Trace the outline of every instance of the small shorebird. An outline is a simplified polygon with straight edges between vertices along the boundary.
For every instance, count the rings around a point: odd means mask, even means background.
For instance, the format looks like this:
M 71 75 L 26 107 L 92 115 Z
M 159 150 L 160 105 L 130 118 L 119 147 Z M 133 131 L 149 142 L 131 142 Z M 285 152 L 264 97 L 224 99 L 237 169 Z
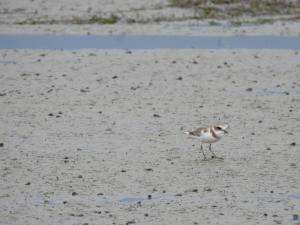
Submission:
M 204 154 L 202 143 L 209 143 L 209 150 L 213 155 L 214 158 L 222 159 L 224 158 L 218 157 L 217 157 L 215 153 L 212 151 L 211 147 L 212 143 L 219 141 L 224 134 L 229 132 L 227 130 L 229 126 L 227 125 L 218 124 L 216 125 L 212 125 L 206 128 L 198 128 L 192 131 L 188 131 L 184 132 L 186 134 L 199 138 L 199 139 L 201 143 L 201 151 L 204 157 L 204 160 L 207 160 L 205 153 Z

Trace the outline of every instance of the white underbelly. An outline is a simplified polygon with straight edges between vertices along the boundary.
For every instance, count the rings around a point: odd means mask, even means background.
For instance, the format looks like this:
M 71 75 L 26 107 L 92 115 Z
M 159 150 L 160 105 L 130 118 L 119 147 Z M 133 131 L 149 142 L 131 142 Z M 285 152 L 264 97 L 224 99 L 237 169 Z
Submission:
M 201 142 L 206 143 L 213 143 L 218 141 L 220 139 L 216 138 L 209 133 L 203 133 L 199 138 Z

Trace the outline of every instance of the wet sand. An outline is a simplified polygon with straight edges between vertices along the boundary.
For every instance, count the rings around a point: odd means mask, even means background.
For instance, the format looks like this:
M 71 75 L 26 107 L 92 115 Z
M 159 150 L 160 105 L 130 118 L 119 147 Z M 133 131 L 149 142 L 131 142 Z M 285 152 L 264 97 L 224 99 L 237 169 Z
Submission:
M 73 51 L 19 50 L 1 50 L 0 73 L 0 119 L 1 123 L 0 144 L 0 224 L 200 224 L 294 224 L 293 218 L 300 213 L 299 166 L 299 135 L 300 85 L 299 80 L 300 58 L 299 51 L 271 50 L 94 50 Z M 212 147 L 217 155 L 224 157 L 224 161 L 216 160 L 202 161 L 199 142 L 184 135 L 182 131 L 220 121 L 230 124 L 229 134 Z
M 73 51 L 29 50 L 0 50 L 0 224 L 10 225 L 61 224 L 67 225 L 130 224 L 186 224 L 246 224 L 299 224 L 300 201 L 299 153 L 300 128 L 300 83 L 299 79 L 300 63 L 299 51 L 285 50 L 131 50 L 79 50 Z M 211 25 L 215 20 L 198 21 L 181 19 L 193 16 L 193 10 L 170 7 L 167 0 L 143 1 L 124 0 L 52 1 L 29 0 L 15 1 L 4 0 L 0 4 L 0 33 L 102 35 L 118 34 L 149 35 L 209 35 L 214 36 L 255 35 L 300 36 L 300 21 L 280 21 L 259 25 L 231 26 L 227 21 L 217 21 L 218 25 Z M 226 159 L 203 161 L 199 142 L 183 134 L 183 131 L 218 122 L 228 123 L 231 127 L 227 136 L 213 146 L 214 153 Z M 120 20 L 115 24 L 70 24 L 63 22 L 75 19 L 87 19 L 94 15 L 105 18 L 115 14 Z M 127 23 L 137 18 L 139 23 Z

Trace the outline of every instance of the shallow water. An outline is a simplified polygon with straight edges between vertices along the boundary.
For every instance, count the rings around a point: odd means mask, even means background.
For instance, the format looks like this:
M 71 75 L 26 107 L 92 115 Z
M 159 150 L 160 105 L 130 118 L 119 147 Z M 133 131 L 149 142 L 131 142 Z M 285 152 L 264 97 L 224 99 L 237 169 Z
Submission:
M 166 202 L 170 202 L 178 200 L 175 193 L 171 193 L 167 194 L 161 194 L 152 196 L 151 201 L 145 197 L 141 196 L 102 196 L 80 195 L 75 196 L 61 195 L 51 195 L 47 196 L 39 194 L 32 196 L 30 200 L 28 199 L 25 201 L 31 201 L 32 204 L 37 205 L 49 204 L 54 206 L 63 204 L 63 200 L 67 200 L 68 202 L 77 203 L 79 202 L 83 204 L 91 205 L 95 203 L 98 204 L 109 204 L 113 203 L 130 204 L 145 203 L 147 200 L 152 202 L 161 203 Z M 278 200 L 282 200 L 293 199 L 300 200 L 300 193 L 295 193 L 287 195 L 281 194 L 275 194 L 257 193 L 256 197 L 259 199 Z M 189 197 L 200 202 L 204 200 L 199 196 L 191 196 Z M 219 198 L 210 197 L 211 200 L 218 201 Z M 250 198 L 251 196 L 245 196 Z
M 295 50 L 300 49 L 300 37 L 263 36 L 226 36 L 222 37 L 212 36 L 160 36 L 146 35 L 142 36 L 124 35 L 109 36 L 89 35 L 35 35 L 13 34 L 0 34 L 0 49 L 83 49 L 91 48 L 110 49 L 154 49 L 158 48 L 179 49 L 191 48 L 208 49 L 293 49 Z
M 0 60 L 0 64 L 16 64 L 16 61 L 8 60 Z
M 292 194 L 289 194 L 288 197 L 294 199 L 300 200 L 300 193 L 296 193 Z
M 129 203 L 127 204 L 132 203 L 136 203 L 141 202 L 147 199 L 143 198 L 144 197 L 125 197 L 118 200 L 120 201 L 118 202 L 123 203 Z

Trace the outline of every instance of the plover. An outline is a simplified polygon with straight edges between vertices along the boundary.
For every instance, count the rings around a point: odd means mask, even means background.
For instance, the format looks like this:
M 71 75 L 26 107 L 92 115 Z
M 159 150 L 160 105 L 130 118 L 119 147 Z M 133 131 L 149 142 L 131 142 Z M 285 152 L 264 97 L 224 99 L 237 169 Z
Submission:
M 212 157 L 220 159 L 224 159 L 220 157 L 217 157 L 215 153 L 212 151 L 211 147 L 212 143 L 219 141 L 224 134 L 229 132 L 227 130 L 229 126 L 227 125 L 219 124 L 215 124 L 217 125 L 212 125 L 206 128 L 198 128 L 192 131 L 185 131 L 184 133 L 195 137 L 199 138 L 199 139 L 201 143 L 201 147 L 200 149 L 204 157 L 204 160 L 207 160 L 207 158 L 203 150 L 202 142 L 203 143 L 209 143 L 209 150 L 213 155 Z

